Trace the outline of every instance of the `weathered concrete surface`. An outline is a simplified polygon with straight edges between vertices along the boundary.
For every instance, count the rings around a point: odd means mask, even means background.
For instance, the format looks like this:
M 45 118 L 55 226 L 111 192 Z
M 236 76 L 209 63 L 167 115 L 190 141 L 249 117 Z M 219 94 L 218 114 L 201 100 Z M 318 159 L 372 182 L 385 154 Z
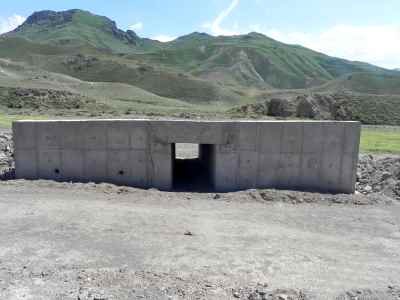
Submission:
M 252 188 L 274 188 L 301 189 L 349 193 L 354 192 L 360 135 L 360 124 L 356 122 L 267 121 L 179 121 L 133 120 L 84 120 L 80 121 L 22 121 L 14 122 L 13 127 L 15 147 L 16 173 L 17 178 L 35 179 L 39 178 L 58 180 L 107 182 L 138 187 L 154 187 L 163 190 L 172 190 L 174 183 L 174 143 L 195 143 L 207 151 L 207 159 L 203 159 L 210 171 L 214 188 L 220 192 Z M 207 149 L 202 145 L 211 145 Z

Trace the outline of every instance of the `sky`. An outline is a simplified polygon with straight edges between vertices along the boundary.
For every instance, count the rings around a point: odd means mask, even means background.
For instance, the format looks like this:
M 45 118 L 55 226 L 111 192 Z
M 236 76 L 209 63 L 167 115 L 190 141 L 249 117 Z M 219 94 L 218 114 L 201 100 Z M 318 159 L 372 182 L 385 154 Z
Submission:
M 330 55 L 352 60 L 363 61 L 387 68 L 400 68 L 400 0 L 233 0 L 68 0 L 25 0 L 11 1 L 1 0 L 0 17 L 0 34 L 13 29 L 20 24 L 33 12 L 46 9 L 59 11 L 75 8 L 88 10 L 96 14 L 103 15 L 115 20 L 121 29 L 132 29 L 140 36 L 166 41 L 195 31 L 206 32 L 215 36 L 245 34 L 254 31 L 259 32 L 282 42 L 301 45 Z

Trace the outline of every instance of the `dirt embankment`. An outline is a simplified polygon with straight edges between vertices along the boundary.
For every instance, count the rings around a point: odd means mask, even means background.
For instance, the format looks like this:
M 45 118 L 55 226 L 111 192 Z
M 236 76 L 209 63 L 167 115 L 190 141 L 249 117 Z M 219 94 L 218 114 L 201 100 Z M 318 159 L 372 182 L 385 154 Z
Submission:
M 0 131 L 0 180 L 3 179 L 12 179 L 14 175 L 13 168 L 14 167 L 13 150 L 12 135 L 9 133 Z
M 395 199 L 400 200 L 400 156 L 390 155 L 360 155 L 357 176 L 357 191 L 363 194 L 370 195 L 376 193 L 380 193 Z

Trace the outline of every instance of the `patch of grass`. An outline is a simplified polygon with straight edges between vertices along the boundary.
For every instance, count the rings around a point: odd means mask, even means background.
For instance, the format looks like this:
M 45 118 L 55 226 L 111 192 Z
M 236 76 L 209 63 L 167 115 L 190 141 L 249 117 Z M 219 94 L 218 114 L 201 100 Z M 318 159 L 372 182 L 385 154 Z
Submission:
M 0 114 L 0 127 L 6 128 L 10 128 L 12 127 L 12 123 L 13 121 L 22 120 L 43 120 L 48 119 L 48 117 L 43 115 L 39 116 L 39 115 L 34 116 L 20 115 L 12 115 Z
M 382 128 L 376 127 L 378 128 L 363 128 L 361 136 L 361 147 L 360 151 L 364 153 L 383 153 L 400 154 L 400 129 L 396 129 Z

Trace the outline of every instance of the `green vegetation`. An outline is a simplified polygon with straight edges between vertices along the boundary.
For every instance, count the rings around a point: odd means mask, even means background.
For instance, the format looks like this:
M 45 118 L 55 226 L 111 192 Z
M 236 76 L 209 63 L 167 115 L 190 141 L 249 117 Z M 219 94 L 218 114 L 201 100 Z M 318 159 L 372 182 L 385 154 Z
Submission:
M 357 120 L 364 124 L 373 125 L 379 125 L 383 124 L 388 125 L 400 125 L 400 95 L 382 95 L 360 94 L 351 93 L 353 94 L 340 94 L 336 96 L 337 100 L 335 104 L 343 110 L 338 112 L 346 116 L 342 119 L 349 120 Z
M 398 72 L 389 73 L 373 72 L 359 72 L 357 73 L 353 73 L 343 76 L 338 79 L 331 81 L 324 85 L 315 89 L 318 90 L 333 92 L 342 91 L 353 91 L 353 92 L 370 94 L 379 95 L 400 95 L 400 73 Z
M 37 116 L 33 115 L 28 115 L 30 116 L 24 115 L 9 115 L 1 114 L 0 112 L 0 127 L 7 128 L 11 128 L 12 124 L 13 121 L 20 120 L 43 120 L 48 119 L 48 117 L 44 115 Z
M 362 129 L 361 143 L 361 147 L 360 151 L 364 153 L 385 153 L 400 154 L 400 128 L 395 128 L 375 127 L 377 128 L 370 127 L 366 127 Z
M 138 37 L 133 31 L 122 31 L 108 18 L 80 10 L 69 10 L 64 12 L 44 11 L 34 13 L 22 25 L 12 32 L 0 36 L 0 111 L 15 114 L 42 114 L 65 116 L 115 117 L 135 115 L 179 116 L 190 117 L 246 117 L 241 111 L 236 114 L 231 113 L 235 107 L 257 107 L 261 103 L 268 103 L 273 97 L 284 98 L 293 104 L 297 96 L 319 94 L 329 96 L 316 98 L 308 105 L 321 111 L 319 119 L 358 120 L 365 124 L 379 124 L 400 125 L 400 73 L 359 62 L 354 62 L 328 56 L 297 45 L 287 45 L 257 33 L 226 37 L 218 37 L 196 32 L 166 43 Z
M 386 86 L 397 92 L 396 85 L 400 80 L 399 72 L 387 70 L 363 63 L 353 62 L 331 57 L 300 46 L 284 44 L 258 33 L 228 37 L 215 37 L 202 33 L 191 33 L 167 44 L 141 38 L 131 31 L 125 32 L 117 28 L 115 23 L 106 17 L 98 16 L 82 10 L 71 10 L 62 12 L 44 11 L 36 13 L 29 17 L 25 23 L 16 30 L 5 35 L 0 43 L 0 56 L 20 59 L 51 71 L 67 74 L 84 80 L 116 82 L 122 82 L 140 87 L 158 95 L 194 102 L 201 101 L 224 101 L 232 103 L 247 97 L 252 89 L 299 89 L 324 84 L 354 73 L 354 78 L 344 88 L 358 92 L 385 91 Z M 238 89 L 244 96 L 237 96 Z M 29 42 L 22 42 L 21 38 Z M 43 50 L 44 45 L 49 48 Z
M 119 52 L 131 52 L 131 45 L 135 45 L 137 37 L 133 32 L 124 32 L 118 29 L 115 23 L 106 17 L 98 16 L 82 10 L 70 10 L 62 12 L 44 11 L 35 13 L 27 19 L 27 21 L 15 31 L 6 35 L 10 37 L 18 37 L 44 44 L 76 46 L 90 46 L 97 49 Z

